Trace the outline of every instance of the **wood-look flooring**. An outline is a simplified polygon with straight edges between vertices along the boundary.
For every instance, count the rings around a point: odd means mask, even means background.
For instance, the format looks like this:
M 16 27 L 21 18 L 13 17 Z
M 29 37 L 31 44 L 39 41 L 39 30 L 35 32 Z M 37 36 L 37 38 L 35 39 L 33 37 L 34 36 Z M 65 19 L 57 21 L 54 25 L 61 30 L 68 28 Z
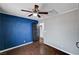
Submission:
M 3 55 L 69 55 L 65 53 L 58 50 L 47 45 L 42 43 L 40 43 L 37 41 L 31 44 L 20 47 L 6 52 L 0 54 Z

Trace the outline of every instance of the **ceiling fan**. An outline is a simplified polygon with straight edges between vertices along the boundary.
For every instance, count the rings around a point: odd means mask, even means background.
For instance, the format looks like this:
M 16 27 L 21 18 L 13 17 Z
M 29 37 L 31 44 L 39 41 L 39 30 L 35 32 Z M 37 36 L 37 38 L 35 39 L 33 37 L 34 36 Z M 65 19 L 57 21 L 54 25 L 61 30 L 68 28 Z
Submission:
M 39 6 L 38 5 L 34 5 L 34 9 L 32 9 L 32 11 L 22 9 L 21 11 L 28 12 L 32 14 L 28 15 L 29 17 L 32 16 L 36 16 L 40 18 L 41 17 L 40 14 L 48 14 L 48 12 L 40 12 L 39 10 Z

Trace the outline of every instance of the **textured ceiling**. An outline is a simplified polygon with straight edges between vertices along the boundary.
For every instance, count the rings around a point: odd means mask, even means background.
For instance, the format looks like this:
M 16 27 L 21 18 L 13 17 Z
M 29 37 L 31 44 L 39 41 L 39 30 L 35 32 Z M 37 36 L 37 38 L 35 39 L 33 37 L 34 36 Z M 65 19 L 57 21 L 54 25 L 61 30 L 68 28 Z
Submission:
M 30 10 L 34 8 L 32 7 L 36 4 L 40 6 L 39 10 L 42 11 L 48 11 L 49 13 L 49 15 L 41 15 L 41 19 L 43 19 L 47 17 L 59 14 L 64 13 L 68 11 L 77 9 L 78 8 L 78 4 L 76 3 L 0 3 L 0 12 L 13 15 L 22 17 L 36 19 L 40 19 L 37 17 L 33 17 L 35 16 L 30 17 L 26 16 L 30 14 L 27 12 L 22 12 L 21 9 L 23 9 Z

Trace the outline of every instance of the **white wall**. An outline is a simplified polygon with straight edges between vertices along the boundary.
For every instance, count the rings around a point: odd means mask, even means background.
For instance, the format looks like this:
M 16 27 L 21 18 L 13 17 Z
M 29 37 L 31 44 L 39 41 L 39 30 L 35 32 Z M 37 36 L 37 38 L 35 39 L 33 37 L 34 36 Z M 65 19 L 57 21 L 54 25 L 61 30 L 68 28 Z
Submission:
M 44 36 L 44 43 L 49 44 L 47 45 L 53 46 L 61 50 L 71 54 L 79 54 L 79 48 L 76 47 L 76 42 L 79 42 L 79 10 L 75 10 L 75 11 L 64 14 L 57 16 L 52 17 L 45 19 L 44 19 L 39 22 L 44 22 L 45 26 L 44 24 L 45 28 L 44 31 L 45 29 Z

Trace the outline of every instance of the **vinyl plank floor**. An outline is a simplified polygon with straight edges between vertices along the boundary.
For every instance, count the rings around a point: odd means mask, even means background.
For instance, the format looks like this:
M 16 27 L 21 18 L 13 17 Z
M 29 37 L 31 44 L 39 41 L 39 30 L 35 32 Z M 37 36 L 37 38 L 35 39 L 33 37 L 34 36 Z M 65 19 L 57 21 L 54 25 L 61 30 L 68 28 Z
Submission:
M 13 49 L 3 53 L 0 54 L 2 55 L 69 55 L 65 53 L 54 48 L 42 43 L 40 43 L 37 41 L 33 43 L 28 45 L 27 45 L 17 48 Z

